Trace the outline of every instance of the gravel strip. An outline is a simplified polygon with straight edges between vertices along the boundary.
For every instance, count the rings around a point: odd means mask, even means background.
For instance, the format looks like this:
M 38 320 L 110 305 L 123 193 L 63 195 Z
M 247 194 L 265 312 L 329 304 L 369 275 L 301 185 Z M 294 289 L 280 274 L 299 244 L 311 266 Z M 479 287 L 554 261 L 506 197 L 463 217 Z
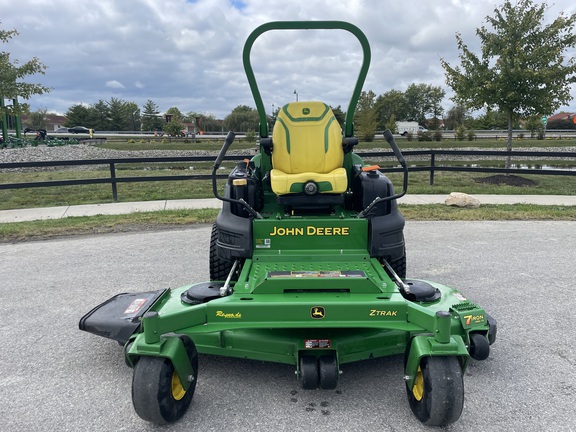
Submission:
M 218 152 L 203 150 L 140 150 L 134 151 L 105 149 L 86 144 L 52 147 L 43 146 L 6 149 L 0 149 L 0 163 L 11 163 L 45 161 L 79 160 L 143 157 L 170 157 L 216 155 Z M 0 172 L 11 172 L 63 170 L 85 171 L 94 170 L 95 165 L 78 165 L 80 166 L 61 167 L 2 169 Z M 519 148 L 513 150 L 524 151 L 576 152 L 576 147 L 551 147 L 547 148 Z M 444 156 L 437 156 L 437 162 L 450 160 L 455 161 L 472 161 L 472 156 Z M 429 156 L 409 156 L 405 159 L 411 162 L 431 160 Z M 371 149 L 363 148 L 359 152 L 384 151 L 389 149 L 380 147 Z M 473 160 L 494 160 L 495 156 L 473 157 Z M 236 154 L 246 155 L 248 150 L 228 151 L 230 155 Z M 483 150 L 480 148 L 469 147 L 455 150 Z M 544 158 L 528 157 L 532 160 L 545 160 L 550 158 Z M 575 161 L 576 158 L 567 158 L 564 160 Z M 514 160 L 521 159 L 515 155 Z M 382 160 L 392 159 L 394 158 L 382 158 Z M 424 147 L 418 150 L 425 150 Z
M 49 147 L 44 145 L 40 145 L 36 147 L 8 148 L 0 150 L 0 163 L 10 163 L 52 161 L 82 160 L 151 157 L 178 157 L 201 156 L 212 155 L 216 158 L 217 152 L 204 150 L 140 150 L 130 151 L 99 148 L 88 144 L 80 144 L 67 146 Z M 15 172 L 58 171 L 68 170 L 77 171 L 90 171 L 106 165 L 79 165 L 78 166 L 60 167 L 44 167 L 26 168 L 0 169 L 0 172 Z M 244 150 L 241 151 L 228 151 L 229 155 L 238 154 L 245 155 L 248 151 Z

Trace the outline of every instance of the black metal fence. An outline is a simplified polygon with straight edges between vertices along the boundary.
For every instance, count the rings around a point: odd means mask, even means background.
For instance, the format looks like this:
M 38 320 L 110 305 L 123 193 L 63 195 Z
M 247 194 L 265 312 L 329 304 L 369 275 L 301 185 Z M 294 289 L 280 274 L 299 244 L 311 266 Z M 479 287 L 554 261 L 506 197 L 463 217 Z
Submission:
M 203 162 L 214 162 L 215 156 L 192 156 L 185 157 L 127 158 L 80 160 L 7 163 L 0 163 L 0 171 L 8 169 L 47 167 L 59 167 L 89 165 L 109 165 L 110 176 L 105 178 L 82 179 L 0 184 L 0 190 L 78 185 L 97 184 L 110 184 L 112 189 L 112 196 L 115 203 L 118 198 L 117 183 L 127 183 L 161 181 L 205 180 L 212 178 L 210 174 L 157 176 L 116 177 L 116 164 Z M 470 150 L 413 150 L 402 152 L 408 159 L 412 156 L 429 156 L 429 165 L 410 165 L 409 172 L 430 172 L 430 185 L 434 185 L 434 176 L 436 172 L 464 172 L 543 175 L 562 176 L 576 176 L 576 170 L 563 169 L 496 168 L 444 165 L 437 158 L 443 156 L 471 156 L 470 162 L 489 156 L 504 159 L 508 156 L 513 157 L 529 157 L 551 159 L 576 159 L 576 152 L 524 151 L 492 151 Z M 363 159 L 373 159 L 394 158 L 394 152 L 368 152 L 358 153 Z M 239 161 L 252 156 L 248 155 L 237 155 L 233 156 L 225 156 L 225 160 Z M 399 167 L 381 168 L 381 172 L 399 172 L 403 170 Z M 228 174 L 219 174 L 216 178 L 226 178 Z
M 532 157 L 549 159 L 572 159 L 576 158 L 576 152 L 525 151 L 471 150 L 415 150 L 402 152 L 406 157 L 413 156 L 430 156 L 430 165 L 426 166 L 410 166 L 408 171 L 415 172 L 424 172 L 429 171 L 430 175 L 429 185 L 433 186 L 435 173 L 444 171 L 461 172 L 491 173 L 510 174 L 552 175 L 575 176 L 576 171 L 568 169 L 554 169 L 506 168 L 475 167 L 465 166 L 442 165 L 442 161 L 438 161 L 438 156 L 472 156 L 471 161 L 475 159 L 491 156 L 496 156 L 504 161 L 508 156 L 513 157 Z M 392 152 L 381 153 L 379 152 L 361 153 L 364 158 L 372 157 L 393 156 Z M 402 168 L 388 168 L 380 170 L 384 172 L 401 172 Z M 573 164 L 576 166 L 576 159 Z

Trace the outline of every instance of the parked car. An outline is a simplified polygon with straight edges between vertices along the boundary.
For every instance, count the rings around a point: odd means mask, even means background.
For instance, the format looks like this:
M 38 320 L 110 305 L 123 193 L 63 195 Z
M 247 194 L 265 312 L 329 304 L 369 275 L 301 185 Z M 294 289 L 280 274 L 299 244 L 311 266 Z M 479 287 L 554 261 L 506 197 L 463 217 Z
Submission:
M 68 128 L 64 127 L 60 127 L 62 128 L 58 128 L 57 130 L 53 131 L 53 133 L 69 133 L 69 132 Z
M 78 133 L 84 133 L 88 134 L 89 133 L 89 129 L 85 127 L 81 126 L 75 126 L 73 127 L 68 129 L 68 132 L 71 133 L 77 134 Z

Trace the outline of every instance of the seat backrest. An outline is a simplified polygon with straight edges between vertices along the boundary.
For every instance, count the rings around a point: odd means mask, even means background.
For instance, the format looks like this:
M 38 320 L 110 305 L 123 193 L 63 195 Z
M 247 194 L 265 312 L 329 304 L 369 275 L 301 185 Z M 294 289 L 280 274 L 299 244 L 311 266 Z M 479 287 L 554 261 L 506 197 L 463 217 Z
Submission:
M 272 163 L 273 168 L 288 174 L 293 174 L 309 172 L 316 173 L 328 173 L 343 166 L 344 154 L 342 144 L 342 135 L 340 126 L 329 106 L 321 102 L 315 101 L 311 102 L 295 102 L 284 105 L 279 112 L 273 131 L 273 140 Z

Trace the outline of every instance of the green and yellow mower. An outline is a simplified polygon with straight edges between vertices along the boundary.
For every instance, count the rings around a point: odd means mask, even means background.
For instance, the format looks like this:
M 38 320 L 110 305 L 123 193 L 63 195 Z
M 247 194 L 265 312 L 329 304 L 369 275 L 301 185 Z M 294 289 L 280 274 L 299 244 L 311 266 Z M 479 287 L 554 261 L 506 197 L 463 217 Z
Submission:
M 172 289 L 117 295 L 93 309 L 80 320 L 80 329 L 121 342 L 127 362 L 133 368 L 132 401 L 138 416 L 159 425 L 179 420 L 190 405 L 198 378 L 198 353 L 293 364 L 302 389 L 336 389 L 342 367 L 351 362 L 404 353 L 404 377 L 409 404 L 416 417 L 425 425 L 446 425 L 459 419 L 463 408 L 464 396 L 463 375 L 470 359 L 485 360 L 496 337 L 496 321 L 481 308 L 456 290 L 440 284 L 406 277 L 406 251 L 403 230 L 405 223 L 396 201 L 407 192 L 408 167 L 389 130 L 383 133 L 404 171 L 403 191 L 396 193 L 390 180 L 375 166 L 366 166 L 354 149 L 359 140 L 354 136 L 353 117 L 370 63 L 370 46 L 364 34 L 353 24 L 335 21 L 289 22 L 270 22 L 255 29 L 244 44 L 243 63 L 259 115 L 259 152 L 252 159 L 240 161 L 229 175 L 223 192 L 216 187 L 216 173 L 236 135 L 230 131 L 213 166 L 213 190 L 223 205 L 212 228 L 209 254 L 210 280 Z M 270 135 L 266 113 L 249 59 L 254 41 L 266 31 L 319 29 L 347 31 L 357 37 L 363 50 L 363 61 L 342 129 L 328 104 L 318 101 L 303 101 L 285 104 L 279 111 Z

